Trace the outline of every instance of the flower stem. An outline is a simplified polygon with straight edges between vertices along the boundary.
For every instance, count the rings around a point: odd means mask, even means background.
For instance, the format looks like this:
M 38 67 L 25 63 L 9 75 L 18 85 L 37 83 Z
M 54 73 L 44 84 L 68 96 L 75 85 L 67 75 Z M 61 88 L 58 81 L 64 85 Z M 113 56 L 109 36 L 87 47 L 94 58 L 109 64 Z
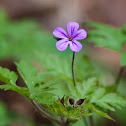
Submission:
M 73 82 L 74 86 L 76 86 L 75 77 L 74 70 L 74 66 L 75 56 L 75 52 L 73 52 L 72 65 L 72 74 Z
M 43 110 L 40 108 L 40 107 L 35 101 L 31 100 L 30 100 L 34 107 L 43 115 L 48 119 L 52 121 L 53 121 L 61 126 L 64 126 L 64 124 L 60 121 L 54 118 L 47 113 Z

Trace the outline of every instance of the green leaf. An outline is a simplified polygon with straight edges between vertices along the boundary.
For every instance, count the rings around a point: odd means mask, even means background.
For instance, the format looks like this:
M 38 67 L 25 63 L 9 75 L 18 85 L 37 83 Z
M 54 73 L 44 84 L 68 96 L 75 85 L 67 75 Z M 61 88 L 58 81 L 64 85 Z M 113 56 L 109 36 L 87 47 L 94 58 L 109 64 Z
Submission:
M 87 98 L 87 101 L 89 99 L 93 92 L 96 88 L 96 78 L 90 78 L 86 81 L 83 81 L 82 85 L 81 83 L 77 83 L 76 87 L 73 86 L 75 85 L 68 85 L 68 87 L 72 96 L 78 100 L 78 99 L 83 98 Z
M 93 108 L 92 111 L 93 111 L 106 118 L 111 120 L 116 121 L 110 117 L 107 113 L 97 108 Z
M 115 121 L 115 120 L 110 117 L 106 112 L 101 109 L 97 107 L 92 105 L 93 104 L 86 105 L 88 104 L 84 104 L 84 107 L 88 108 L 98 114 L 108 119 Z
M 16 82 L 16 81 L 18 77 L 18 75 L 14 72 L 10 72 L 8 69 L 0 67 L 0 80 L 6 83 L 14 86 L 17 87 Z
M 97 100 L 103 97 L 105 93 L 105 89 L 103 88 L 98 88 L 93 95 L 90 101 L 91 103 L 95 103 L 99 106 L 103 108 L 108 109 L 112 111 L 115 111 L 115 109 L 108 104 L 103 101 L 102 103 L 100 100 Z
M 83 95 L 83 97 L 87 97 L 92 94 L 92 93 L 96 88 L 96 83 L 97 85 L 96 78 L 89 78 L 88 80 L 83 82 L 83 84 L 82 84 L 84 89 L 82 93 Z
M 63 115 L 68 118 L 74 121 L 76 121 L 82 119 L 82 116 L 90 116 L 93 114 L 88 112 L 83 108 L 81 107 L 73 107 L 69 105 L 69 106 L 64 107 L 59 101 L 55 101 L 53 105 L 49 105 L 45 107 L 52 112 L 56 113 L 60 115 Z
M 16 85 L 16 83 L 18 76 L 15 72 L 12 72 L 5 68 L 0 67 L 0 80 L 5 83 L 4 85 L 0 85 L 0 88 L 6 90 L 12 90 L 24 95 L 27 96 L 29 95 L 29 92 L 27 92 L 27 88 L 20 87 Z
M 126 66 L 126 52 L 121 52 L 121 66 Z
M 111 26 L 103 24 L 93 22 L 89 22 L 85 24 L 96 29 L 88 31 L 88 35 L 87 40 L 90 42 L 94 42 L 96 46 L 101 46 L 109 49 L 116 50 L 123 50 L 123 45 L 125 42 L 126 38 L 124 34 L 122 33 L 122 29 L 118 28 L 115 28 Z
M 56 77 L 57 80 L 58 78 L 69 82 L 70 79 L 70 81 L 72 80 L 71 71 L 71 61 L 69 56 L 68 54 L 66 58 L 66 56 L 64 57 L 60 55 L 52 53 L 48 54 L 48 58 L 46 58 L 47 54 L 36 53 L 36 55 L 39 60 L 42 64 L 43 67 L 44 65 L 44 68 L 48 73 L 49 74 Z
M 121 107 L 122 106 L 126 106 L 126 99 L 124 99 L 120 96 L 118 96 L 118 95 L 114 93 L 110 93 L 106 94 L 104 93 L 106 92 L 104 88 L 98 88 L 94 93 L 90 101 L 90 103 L 94 103 L 102 108 L 108 109 L 112 111 L 115 111 L 114 107 L 117 107 L 119 110 Z
M 102 108 L 108 109 L 112 111 L 115 111 L 115 109 L 108 104 L 104 102 L 98 101 L 96 104 Z
M 31 92 L 30 99 L 32 99 L 36 101 L 36 102 L 48 105 L 53 104 L 54 100 L 54 96 L 50 93 L 49 93 L 36 92 L 32 93 Z
M 36 84 L 43 82 L 45 78 L 45 74 L 40 73 L 38 69 L 36 69 L 27 61 L 21 60 L 23 61 L 21 61 L 18 63 L 16 63 L 18 71 L 26 84 L 30 92 L 32 92 L 36 86 Z
M 0 89 L 4 89 L 5 91 L 10 90 L 16 91 L 16 89 L 11 85 L 9 85 L 5 84 L 7 85 L 3 84 L 5 85 L 0 85 Z
M 73 108 L 69 107 L 66 109 L 68 110 L 63 112 L 66 117 L 71 119 L 74 120 L 78 120 L 82 119 L 82 116 L 91 116 L 92 114 L 93 113 L 89 113 L 85 111 L 85 110 L 81 108 L 75 107 Z
M 29 62 L 25 61 L 21 60 L 23 61 L 21 61 L 18 63 L 16 63 L 18 71 L 23 79 L 28 88 L 28 89 L 30 93 L 30 94 L 29 98 L 36 101 L 36 102 L 46 104 L 52 104 L 54 101 L 54 94 L 48 92 L 52 90 L 51 85 L 53 84 L 52 82 L 50 83 L 46 81 L 47 76 L 45 75 L 47 74 L 41 73 L 40 73 L 38 69 L 34 68 Z
M 104 96 L 105 92 L 105 89 L 103 88 L 98 88 L 94 93 L 90 101 L 91 102 L 96 102 L 97 99 L 99 99 Z
M 67 84 L 62 81 L 55 82 L 55 85 L 52 85 L 53 89 L 54 87 L 55 89 L 51 91 L 52 93 L 60 97 L 61 99 L 65 94 L 65 96 L 69 96 L 70 94 L 69 90 L 67 86 Z
M 101 102 L 105 102 L 109 104 L 118 108 L 119 110 L 121 106 L 124 107 L 122 106 L 126 106 L 126 99 L 125 99 L 118 95 L 114 93 L 110 93 L 106 94 L 103 98 L 102 96 L 102 99 L 100 99 Z

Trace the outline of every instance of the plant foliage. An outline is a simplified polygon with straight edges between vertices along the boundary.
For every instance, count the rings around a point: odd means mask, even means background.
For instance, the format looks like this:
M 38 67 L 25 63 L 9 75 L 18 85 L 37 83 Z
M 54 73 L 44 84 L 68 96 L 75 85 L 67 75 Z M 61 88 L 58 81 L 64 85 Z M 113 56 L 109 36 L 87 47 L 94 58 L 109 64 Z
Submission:
M 89 36 L 87 39 L 89 42 L 94 42 L 96 46 L 101 46 L 109 49 L 121 51 L 123 48 L 123 46 L 126 40 L 126 37 L 123 31 L 122 32 L 122 28 L 117 28 L 107 25 L 99 23 L 93 22 L 87 22 L 89 23 L 85 23 L 89 26 L 95 29 L 91 30 L 88 32 Z
M 55 44 L 56 40 L 45 31 L 39 29 L 37 24 L 33 21 L 27 21 L 13 22 L 8 20 L 5 13 L 1 12 L 0 15 L 0 27 L 1 25 L 0 34 L 0 50 L 1 48 L 0 58 L 6 58 L 10 57 L 16 60 L 15 64 L 17 67 L 18 73 L 9 70 L 5 68 L 0 67 L 0 79 L 4 84 L 0 85 L 0 89 L 16 91 L 29 99 L 29 100 L 34 101 L 38 104 L 43 106 L 49 114 L 53 114 L 59 116 L 63 116 L 70 119 L 74 122 L 78 120 L 82 119 L 83 116 L 90 116 L 93 114 L 90 112 L 94 112 L 104 117 L 113 120 L 108 114 L 106 110 L 115 111 L 115 108 L 121 109 L 121 107 L 126 106 L 126 99 L 118 94 L 112 90 L 107 91 L 109 87 L 103 85 L 103 79 L 101 78 L 101 74 L 112 74 L 108 70 L 101 65 L 94 61 L 92 61 L 89 57 L 83 56 L 83 52 L 78 54 L 80 55 L 75 62 L 76 83 L 77 83 L 76 87 L 73 86 L 73 82 L 71 72 L 71 61 L 72 57 L 70 49 L 65 52 L 60 52 L 55 49 Z M 115 28 L 111 26 L 101 24 L 92 22 L 86 24 L 96 29 L 94 29 L 89 31 L 87 41 L 94 42 L 96 46 L 103 46 L 103 47 L 121 52 L 121 65 L 124 66 L 126 65 L 126 54 L 123 50 L 123 46 L 126 40 L 124 27 L 119 28 Z M 83 104 L 79 105 L 72 106 L 69 101 L 70 97 L 76 101 L 80 99 L 86 99 Z M 17 85 L 17 80 L 19 75 L 21 76 L 26 86 L 22 87 Z M 58 100 L 58 96 L 60 99 L 64 98 L 64 101 L 62 102 Z M 32 65 L 33 62 L 36 65 Z M 106 81 L 104 83 L 108 84 Z
M 125 62 L 126 56 L 126 52 L 124 50 L 124 46 L 126 42 L 126 25 L 124 25 L 121 27 L 120 28 L 116 28 L 112 26 L 99 23 L 93 22 L 87 22 L 89 23 L 85 23 L 89 26 L 95 29 L 88 31 L 88 35 L 90 36 L 86 39 L 90 42 L 93 42 L 95 45 L 96 46 L 104 47 L 109 49 L 112 50 L 116 51 L 120 51 L 121 55 L 121 65 L 124 66 L 126 65 L 126 60 Z

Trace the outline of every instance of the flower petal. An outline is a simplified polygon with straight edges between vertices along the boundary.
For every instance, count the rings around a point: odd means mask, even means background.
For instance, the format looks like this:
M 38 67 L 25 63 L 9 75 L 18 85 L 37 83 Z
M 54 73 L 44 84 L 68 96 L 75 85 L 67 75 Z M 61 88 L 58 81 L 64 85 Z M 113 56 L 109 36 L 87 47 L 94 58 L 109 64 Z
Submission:
M 73 37 L 73 36 L 77 31 L 79 27 L 79 24 L 75 22 L 68 22 L 67 27 L 69 37 Z
M 80 29 L 80 31 L 79 29 L 73 37 L 73 39 L 80 40 L 85 39 L 87 37 L 87 33 L 84 29 Z
M 54 35 L 59 38 L 68 38 L 68 34 L 67 33 L 63 28 L 59 27 L 57 27 L 53 32 Z
M 79 42 L 75 40 L 74 39 L 71 43 L 70 41 L 70 49 L 75 52 L 79 52 L 82 48 L 82 44 Z
M 59 40 L 56 44 L 56 46 L 59 51 L 63 51 L 67 49 L 69 43 L 68 39 L 61 39 L 63 40 Z

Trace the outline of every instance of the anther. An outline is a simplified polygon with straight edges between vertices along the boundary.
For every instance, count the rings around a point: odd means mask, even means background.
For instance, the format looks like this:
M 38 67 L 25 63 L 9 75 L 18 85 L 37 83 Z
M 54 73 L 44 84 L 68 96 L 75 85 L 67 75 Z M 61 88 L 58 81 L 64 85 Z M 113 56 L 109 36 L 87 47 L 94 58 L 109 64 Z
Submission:
M 69 41 L 72 41 L 72 37 L 69 37 Z

